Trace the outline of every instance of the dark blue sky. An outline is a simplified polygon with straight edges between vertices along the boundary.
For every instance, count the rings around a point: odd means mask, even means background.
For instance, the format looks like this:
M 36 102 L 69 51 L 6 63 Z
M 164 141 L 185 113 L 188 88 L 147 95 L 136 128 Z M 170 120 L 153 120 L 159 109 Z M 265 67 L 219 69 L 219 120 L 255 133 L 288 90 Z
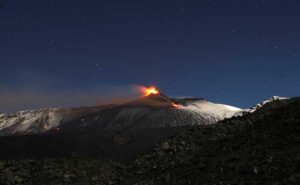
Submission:
M 173 96 L 182 96 L 203 97 L 209 100 L 233 105 L 241 107 L 248 107 L 273 95 L 288 96 L 298 96 L 300 89 L 300 61 L 300 2 L 296 0 L 253 0 L 249 1 L 233 0 L 210 0 L 194 1 L 174 0 L 170 1 L 92 0 L 26 0 L 10 0 L 0 8 L 0 91 L 5 92 L 7 96 L 22 96 L 22 91 L 49 91 L 53 92 L 68 91 L 80 92 L 89 91 L 96 93 L 100 90 L 109 92 L 111 87 L 122 87 L 134 84 L 156 85 L 167 94 Z M 0 104 L 0 111 L 7 111 L 5 103 Z M 8 108 L 12 110 L 23 107 L 19 106 Z M 39 107 L 33 103 L 32 108 Z M 13 102 L 18 105 L 20 100 Z

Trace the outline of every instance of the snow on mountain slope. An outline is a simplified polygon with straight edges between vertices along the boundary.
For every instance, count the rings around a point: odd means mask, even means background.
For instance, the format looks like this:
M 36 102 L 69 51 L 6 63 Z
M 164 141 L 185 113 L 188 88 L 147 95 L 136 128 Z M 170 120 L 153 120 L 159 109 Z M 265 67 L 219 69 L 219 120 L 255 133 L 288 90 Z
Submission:
M 46 109 L 42 109 L 29 111 L 20 111 L 15 113 L 9 114 L 0 114 L 0 136 L 3 135 L 24 134 L 25 133 L 40 133 L 54 129 L 58 128 L 60 124 L 64 123 L 82 116 L 85 114 L 92 112 L 92 108 L 74 109 L 63 109 L 50 108 Z
M 180 126 L 193 125 L 211 124 L 223 119 L 231 117 L 235 115 L 242 110 L 238 108 L 220 104 L 216 104 L 200 99 L 178 99 L 174 100 L 162 95 L 154 96 L 148 97 L 119 106 L 115 106 L 98 111 L 93 114 L 86 115 L 78 120 L 74 120 L 69 123 L 62 125 L 61 130 L 68 130 L 72 128 L 87 127 L 117 129 L 131 129 L 154 128 L 176 127 Z M 177 106 L 174 106 L 174 102 L 176 102 Z
M 7 128 L 13 128 L 15 134 L 16 133 L 25 130 L 31 131 L 31 124 L 29 123 L 36 123 L 35 127 L 41 127 L 40 130 L 43 130 L 50 126 L 50 120 L 48 120 L 49 115 L 50 111 L 56 111 L 54 110 L 48 110 L 44 109 L 46 110 L 28 111 L 21 111 L 14 114 L 2 116 L 0 121 L 3 123 L 0 126 L 0 130 L 4 130 Z M 53 119 L 55 119 L 56 115 L 52 114 Z M 43 123 L 48 123 L 49 121 L 49 125 Z
M 288 99 L 290 99 L 286 97 L 274 96 L 272 97 L 271 98 L 264 101 L 254 106 L 247 110 L 247 111 L 252 113 L 261 108 L 267 104 L 269 104 L 276 101 Z M 274 103 L 273 105 L 275 105 Z
M 83 128 L 104 129 L 131 129 L 154 128 L 174 127 L 190 125 L 212 124 L 225 118 L 232 117 L 242 110 L 238 108 L 225 105 L 212 103 L 202 99 L 180 99 L 174 100 L 162 95 L 156 95 L 147 97 L 121 105 L 96 107 L 73 109 L 44 109 L 32 111 L 22 111 L 14 114 L 4 115 L 0 116 L 0 135 L 28 134 L 41 133 L 49 131 L 69 131 Z M 174 106 L 174 102 L 176 102 L 178 107 Z
M 242 109 L 235 107 L 227 105 L 221 104 L 217 104 L 213 103 L 203 100 L 198 100 L 187 105 L 189 106 L 185 107 L 190 110 L 194 110 L 196 111 L 205 113 L 216 116 L 216 117 L 225 118 L 223 117 L 228 118 L 234 116 L 238 112 L 242 111 Z

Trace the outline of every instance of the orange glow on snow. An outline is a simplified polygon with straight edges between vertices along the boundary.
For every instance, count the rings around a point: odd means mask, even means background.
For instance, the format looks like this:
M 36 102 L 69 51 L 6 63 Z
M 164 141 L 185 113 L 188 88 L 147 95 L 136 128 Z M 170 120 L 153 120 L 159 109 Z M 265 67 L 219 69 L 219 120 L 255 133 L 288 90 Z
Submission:
M 177 103 L 172 102 L 172 106 L 177 109 L 180 108 L 180 105 L 176 104 Z

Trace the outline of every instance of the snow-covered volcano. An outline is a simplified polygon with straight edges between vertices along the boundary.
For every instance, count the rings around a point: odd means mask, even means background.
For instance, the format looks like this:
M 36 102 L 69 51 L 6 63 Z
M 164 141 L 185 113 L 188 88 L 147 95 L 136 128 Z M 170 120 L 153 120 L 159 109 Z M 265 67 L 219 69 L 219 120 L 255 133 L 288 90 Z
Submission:
M 217 104 L 201 99 L 172 99 L 162 94 L 152 95 L 121 105 L 114 105 L 94 107 L 86 107 L 74 109 L 45 109 L 29 111 L 23 111 L 11 114 L 0 114 L 0 135 L 31 134 L 50 132 L 61 132 L 79 129 L 87 129 L 91 128 L 96 129 L 131 129 L 154 128 L 176 127 L 190 125 L 213 124 L 222 119 L 231 117 L 242 111 L 241 109 L 223 104 Z
M 0 134 L 7 137 L 0 137 L 0 145 L 6 149 L 0 151 L 0 159 L 23 159 L 65 157 L 69 157 L 75 154 L 82 156 L 94 157 L 103 159 L 132 160 L 142 153 L 150 150 L 153 146 L 167 138 L 171 137 L 194 125 L 213 124 L 223 119 L 232 117 L 236 115 L 240 117 L 235 119 L 242 120 L 250 114 L 256 114 L 257 111 L 262 111 L 264 115 L 274 108 L 283 104 L 289 104 L 289 101 L 277 100 L 272 99 L 268 101 L 261 106 L 257 106 L 252 109 L 242 110 L 238 108 L 226 105 L 213 103 L 202 99 L 191 98 L 185 99 L 172 99 L 162 94 L 151 95 L 122 105 L 114 105 L 95 107 L 86 107 L 75 109 L 44 109 L 32 111 L 23 111 L 12 114 L 0 114 Z

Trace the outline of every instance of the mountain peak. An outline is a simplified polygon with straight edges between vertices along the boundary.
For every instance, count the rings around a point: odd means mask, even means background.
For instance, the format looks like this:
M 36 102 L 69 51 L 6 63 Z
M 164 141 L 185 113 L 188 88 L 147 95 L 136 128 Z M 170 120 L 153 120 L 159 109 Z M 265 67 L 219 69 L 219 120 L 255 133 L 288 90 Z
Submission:
M 272 96 L 272 97 L 254 106 L 249 109 L 249 112 L 252 112 L 250 113 L 254 112 L 259 109 L 265 105 L 275 101 L 283 100 L 288 99 L 290 98 L 278 96 Z
M 165 95 L 160 93 L 161 94 L 152 94 L 141 98 L 130 102 L 125 104 L 127 106 L 143 106 L 157 108 L 162 108 L 173 107 L 173 104 L 178 102 L 176 102 L 174 101 L 170 98 Z

